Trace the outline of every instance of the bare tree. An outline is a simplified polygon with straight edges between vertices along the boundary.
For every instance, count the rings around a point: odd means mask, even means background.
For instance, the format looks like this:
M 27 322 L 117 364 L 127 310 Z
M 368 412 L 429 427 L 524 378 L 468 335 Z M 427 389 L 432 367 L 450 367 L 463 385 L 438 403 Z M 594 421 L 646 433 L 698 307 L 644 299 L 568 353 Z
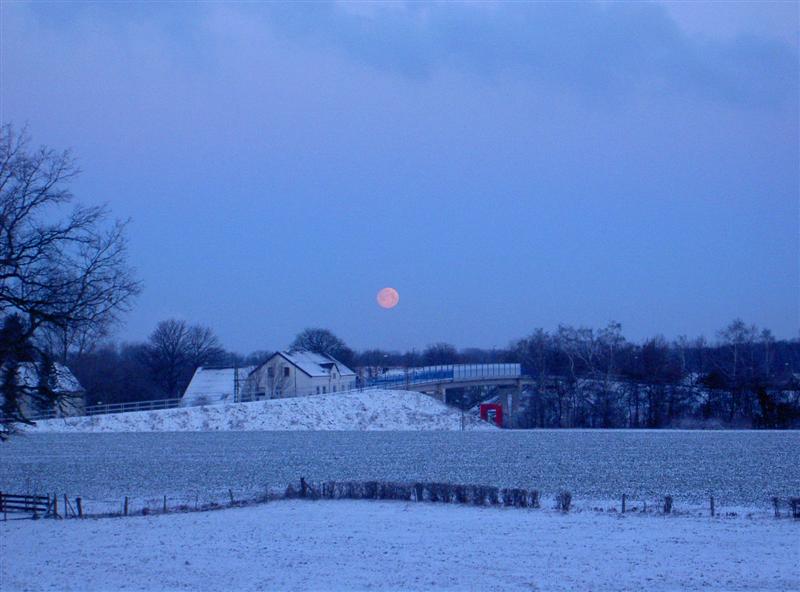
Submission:
M 748 417 L 752 414 L 752 392 L 753 380 L 757 363 L 755 357 L 755 344 L 759 336 L 758 329 L 753 325 L 748 325 L 741 319 L 737 318 L 719 332 L 720 343 L 721 347 L 718 351 L 715 360 L 717 369 L 721 372 L 725 379 L 730 392 L 730 398 L 728 418 L 731 423 L 738 414 Z
M 335 335 L 330 330 L 319 328 L 307 328 L 297 335 L 291 344 L 289 349 L 307 350 L 316 353 L 330 355 L 345 364 L 349 365 L 353 362 L 354 354 L 352 350 L 346 345 L 344 341 Z
M 188 328 L 185 321 L 170 319 L 159 323 L 149 337 L 146 351 L 147 361 L 156 380 L 168 397 L 176 397 L 180 391 L 180 386 L 190 365 L 189 356 L 187 347 L 188 337 Z
M 147 363 L 164 393 L 168 397 L 180 396 L 195 369 L 201 365 L 217 363 L 225 351 L 220 347 L 218 339 L 210 328 L 197 325 L 190 326 L 183 320 L 169 319 L 159 323 L 149 338 L 146 350 Z
M 437 365 L 454 364 L 458 362 L 458 353 L 456 348 L 452 344 L 440 342 L 428 346 L 422 353 L 423 363 L 427 365 Z
M 28 341 L 37 338 L 41 352 L 46 333 L 63 335 L 59 353 L 68 350 L 77 335 L 103 331 L 126 311 L 140 288 L 127 261 L 126 222 L 108 222 L 107 208 L 75 205 L 68 185 L 79 172 L 69 151 L 57 152 L 48 148 L 31 149 L 26 131 L 17 134 L 9 124 L 0 127 L 0 314 L 18 314 L 25 318 L 24 331 L 18 338 Z M 7 432 L 14 423 L 28 422 L 22 412 L 9 417 L 4 412 L 0 417 L 1 431 Z M 5 391 L 6 404 L 13 396 L 13 388 Z
M 194 325 L 189 327 L 186 333 L 186 349 L 189 362 L 194 367 L 218 360 L 223 357 L 225 353 L 217 337 L 211 328 L 198 325 Z
M 619 322 L 612 321 L 608 323 L 607 327 L 598 332 L 597 340 L 601 354 L 602 373 L 599 380 L 600 388 L 598 406 L 601 427 L 607 428 L 614 426 L 619 398 L 619 393 L 614 390 L 618 383 L 615 376 L 616 370 L 616 356 L 626 342 L 621 332 L 621 326 Z
M 72 326 L 66 324 L 56 325 L 45 325 L 41 327 L 41 331 L 37 338 L 40 348 L 48 352 L 58 361 L 64 364 L 68 364 L 76 358 L 92 352 L 97 346 L 110 336 L 113 327 L 117 320 L 111 315 L 106 315 L 91 323 L 82 323 Z

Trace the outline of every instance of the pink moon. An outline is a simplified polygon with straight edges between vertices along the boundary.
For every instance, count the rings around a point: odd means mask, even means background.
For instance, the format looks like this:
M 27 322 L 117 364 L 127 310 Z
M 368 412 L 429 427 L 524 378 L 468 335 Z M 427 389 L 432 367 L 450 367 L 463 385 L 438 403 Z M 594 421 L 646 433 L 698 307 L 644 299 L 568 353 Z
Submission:
M 390 309 L 396 306 L 399 301 L 399 294 L 396 289 L 389 287 L 385 287 L 378 292 L 377 299 L 379 306 L 385 309 Z

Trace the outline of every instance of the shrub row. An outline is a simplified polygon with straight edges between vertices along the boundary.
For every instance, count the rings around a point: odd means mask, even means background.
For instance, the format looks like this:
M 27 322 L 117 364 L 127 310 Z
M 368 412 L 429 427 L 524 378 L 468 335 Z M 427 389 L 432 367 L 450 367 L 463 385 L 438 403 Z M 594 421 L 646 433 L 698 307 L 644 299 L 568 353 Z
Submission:
M 368 481 L 364 482 L 354 481 L 327 481 L 317 485 L 309 483 L 301 478 L 299 490 L 290 484 L 285 491 L 285 498 L 332 499 L 363 499 L 421 501 L 440 503 L 470 504 L 479 506 L 488 505 L 500 505 L 512 507 L 540 507 L 540 496 L 538 491 L 518 488 L 502 488 L 479 485 L 468 485 L 445 483 L 407 483 Z

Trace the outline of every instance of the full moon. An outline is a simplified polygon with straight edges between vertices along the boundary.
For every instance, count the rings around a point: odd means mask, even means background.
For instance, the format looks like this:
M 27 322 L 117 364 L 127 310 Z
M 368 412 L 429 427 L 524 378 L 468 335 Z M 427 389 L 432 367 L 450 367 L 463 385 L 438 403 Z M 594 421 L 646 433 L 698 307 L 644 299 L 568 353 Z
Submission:
M 379 306 L 385 309 L 390 309 L 396 306 L 399 301 L 399 294 L 396 289 L 389 287 L 385 287 L 378 292 L 377 299 Z

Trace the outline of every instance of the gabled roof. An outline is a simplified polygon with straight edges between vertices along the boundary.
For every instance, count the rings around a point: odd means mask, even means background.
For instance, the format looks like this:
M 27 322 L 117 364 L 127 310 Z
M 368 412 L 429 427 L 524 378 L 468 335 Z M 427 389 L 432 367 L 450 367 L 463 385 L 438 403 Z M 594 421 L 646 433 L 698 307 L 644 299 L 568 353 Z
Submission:
M 53 383 L 51 386 L 55 393 L 66 394 L 71 394 L 83 392 L 85 390 L 72 373 L 65 365 L 58 363 L 53 363 Z M 31 389 L 38 388 L 40 380 L 39 367 L 35 362 L 23 362 L 18 364 L 17 375 L 17 381 L 19 385 Z
M 181 406 L 188 406 L 218 404 L 229 402 L 233 402 L 236 373 L 237 369 L 233 367 L 227 368 L 210 368 L 198 367 L 185 391 L 181 400 Z M 238 367 L 238 375 L 241 385 L 254 368 L 254 366 Z
M 321 354 L 304 350 L 294 350 L 277 352 L 261 365 L 267 364 L 277 356 L 284 358 L 285 360 L 310 377 L 329 377 L 334 366 L 341 376 L 355 376 L 355 372 L 331 356 L 326 354 Z

